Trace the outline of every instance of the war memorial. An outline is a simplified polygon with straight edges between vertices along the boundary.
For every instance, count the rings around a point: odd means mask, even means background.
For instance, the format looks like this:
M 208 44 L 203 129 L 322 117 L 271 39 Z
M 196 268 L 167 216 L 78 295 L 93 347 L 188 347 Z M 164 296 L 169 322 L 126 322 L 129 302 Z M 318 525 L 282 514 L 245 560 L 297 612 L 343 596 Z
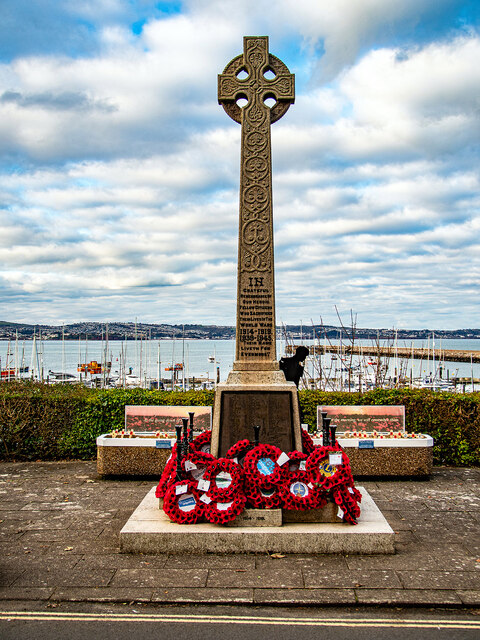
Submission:
M 317 407 L 317 432 L 305 429 L 296 392 L 305 351 L 278 362 L 275 350 L 275 306 L 270 125 L 284 115 L 294 99 L 294 79 L 284 64 L 269 53 L 267 37 L 246 37 L 243 53 L 232 60 L 219 77 L 219 103 L 242 130 L 238 271 L 236 361 L 225 384 L 218 388 L 213 407 L 141 406 L 125 408 L 126 428 L 97 438 L 97 460 L 2 461 L 2 553 L 0 557 L 0 594 L 3 622 L 18 634 L 19 625 L 71 619 L 77 627 L 87 621 L 89 605 L 108 618 L 115 604 L 121 606 L 121 620 L 140 626 L 141 621 L 177 623 L 186 612 L 172 613 L 173 605 L 253 605 L 248 620 L 239 608 L 232 614 L 209 610 L 192 617 L 193 624 L 249 622 L 256 616 L 260 625 L 292 624 L 296 612 L 289 608 L 289 620 L 265 607 L 299 607 L 299 625 L 321 624 L 329 605 L 345 607 L 327 626 L 339 627 L 352 615 L 366 626 L 431 628 L 478 632 L 479 624 L 474 618 L 453 619 L 452 608 L 478 610 L 480 595 L 478 575 L 479 469 L 456 466 L 437 466 L 432 476 L 431 444 L 405 431 L 405 414 L 387 418 L 378 410 L 361 416 L 361 407 Z M 415 624 L 405 607 L 434 607 L 436 619 Z M 387 619 L 364 615 L 363 605 L 391 607 Z M 392 420 L 400 431 L 391 439 L 377 432 L 379 423 Z M 390 479 L 366 479 L 367 489 L 355 486 L 353 477 L 383 475 L 388 470 Z M 148 615 L 147 606 L 166 605 L 167 615 Z M 370 438 L 356 431 L 358 420 L 370 423 Z M 392 455 L 399 449 L 406 451 L 402 459 Z M 82 613 L 68 613 L 78 606 Z
M 394 553 L 394 533 L 366 491 L 355 487 L 348 458 L 335 439 L 335 429 L 325 413 L 322 446 L 316 446 L 301 421 L 296 384 L 308 349 L 301 348 L 295 357 L 279 363 L 276 352 L 274 246 L 270 126 L 285 115 L 294 100 L 294 77 L 283 62 L 268 52 L 268 37 L 244 37 L 244 52 L 232 60 L 218 77 L 218 101 L 229 117 L 241 126 L 240 199 L 238 246 L 236 347 L 235 362 L 225 384 L 219 385 L 216 390 L 211 433 L 205 431 L 194 438 L 194 411 L 177 428 L 177 440 L 157 488 L 152 488 L 120 532 L 121 549 L 126 552 L 161 553 L 261 552 L 266 551 L 297 553 Z

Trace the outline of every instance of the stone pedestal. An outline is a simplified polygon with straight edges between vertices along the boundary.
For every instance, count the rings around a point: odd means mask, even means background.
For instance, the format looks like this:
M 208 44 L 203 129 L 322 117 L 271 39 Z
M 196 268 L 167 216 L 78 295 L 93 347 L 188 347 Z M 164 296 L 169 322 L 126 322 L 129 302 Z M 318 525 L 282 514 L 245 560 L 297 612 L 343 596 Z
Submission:
M 359 554 L 394 554 L 394 533 L 365 489 L 358 487 L 362 494 L 361 513 L 357 526 L 341 523 L 325 523 L 291 522 L 278 526 L 240 526 L 236 527 L 202 523 L 191 525 L 182 525 L 171 522 L 163 511 L 159 510 L 154 486 L 145 497 L 120 532 L 120 548 L 124 553 L 167 554 L 244 553 L 262 553 L 271 552 L 301 554 L 327 554 L 336 553 Z
M 302 450 L 299 406 L 297 388 L 293 382 L 287 382 L 282 371 L 234 371 L 229 374 L 227 382 L 217 387 L 214 407 L 211 451 L 215 457 L 222 457 L 231 446 L 240 440 L 245 439 L 253 440 L 253 425 L 260 425 L 260 443 L 277 445 L 282 451 Z

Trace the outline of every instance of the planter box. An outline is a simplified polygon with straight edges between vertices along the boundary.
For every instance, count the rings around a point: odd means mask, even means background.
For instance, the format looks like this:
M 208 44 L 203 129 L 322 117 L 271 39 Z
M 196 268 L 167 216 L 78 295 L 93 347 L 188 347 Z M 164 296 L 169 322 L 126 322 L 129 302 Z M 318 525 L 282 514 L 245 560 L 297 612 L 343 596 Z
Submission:
M 341 436 L 336 439 L 345 452 L 350 460 L 353 476 L 428 477 L 433 471 L 433 438 L 429 436 L 413 438 L 343 438 Z M 314 439 L 315 444 L 322 444 L 322 438 Z
M 97 470 L 100 475 L 117 475 L 146 476 L 155 475 L 160 476 L 167 460 L 171 453 L 171 448 L 174 440 L 150 437 L 114 438 L 107 435 L 102 435 L 97 438 Z

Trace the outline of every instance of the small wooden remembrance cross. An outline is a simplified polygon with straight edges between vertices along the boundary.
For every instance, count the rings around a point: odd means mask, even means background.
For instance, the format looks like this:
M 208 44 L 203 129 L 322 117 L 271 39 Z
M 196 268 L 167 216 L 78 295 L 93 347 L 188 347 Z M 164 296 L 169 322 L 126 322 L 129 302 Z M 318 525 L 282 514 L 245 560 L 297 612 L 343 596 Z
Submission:
M 268 52 L 268 37 L 244 37 L 244 53 L 233 59 L 218 77 L 218 101 L 231 118 L 242 125 L 239 232 L 237 297 L 236 352 L 234 371 L 264 371 L 278 369 L 276 349 L 272 192 L 271 147 L 270 124 L 281 118 L 294 101 L 294 77 L 283 62 Z M 242 108 L 236 103 L 241 99 L 249 101 Z M 272 99 L 276 102 L 271 107 L 266 104 L 267 99 Z

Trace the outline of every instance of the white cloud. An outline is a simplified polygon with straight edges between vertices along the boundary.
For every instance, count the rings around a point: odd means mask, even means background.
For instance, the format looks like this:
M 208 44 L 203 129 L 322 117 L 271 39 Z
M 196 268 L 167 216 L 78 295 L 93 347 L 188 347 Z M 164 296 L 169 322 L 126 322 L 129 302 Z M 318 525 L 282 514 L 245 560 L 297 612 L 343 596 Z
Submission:
M 126 3 L 105 0 L 100 7 L 99 48 L 88 57 L 47 54 L 18 58 L 0 65 L 0 138 L 6 170 L 0 177 L 0 300 L 14 320 L 34 315 L 40 321 L 104 318 L 111 309 L 111 319 L 141 317 L 145 320 L 234 323 L 240 128 L 228 118 L 216 102 L 216 75 L 242 48 L 242 34 L 269 33 L 271 52 L 285 51 L 284 60 L 297 75 L 297 102 L 272 130 L 278 318 L 291 322 L 333 314 L 333 304 L 358 311 L 364 325 L 462 326 L 476 323 L 473 293 L 478 282 L 480 176 L 478 172 L 480 38 L 472 33 L 410 43 L 400 35 L 421 16 L 451 11 L 457 2 L 363 0 L 356 3 L 339 0 L 333 4 L 280 0 L 274 8 L 264 1 L 187 3 L 189 11 L 158 20 L 150 15 L 139 38 L 131 32 Z M 332 80 L 327 86 L 306 86 L 306 73 L 318 71 Z M 79 8 L 92 21 L 92 2 Z

